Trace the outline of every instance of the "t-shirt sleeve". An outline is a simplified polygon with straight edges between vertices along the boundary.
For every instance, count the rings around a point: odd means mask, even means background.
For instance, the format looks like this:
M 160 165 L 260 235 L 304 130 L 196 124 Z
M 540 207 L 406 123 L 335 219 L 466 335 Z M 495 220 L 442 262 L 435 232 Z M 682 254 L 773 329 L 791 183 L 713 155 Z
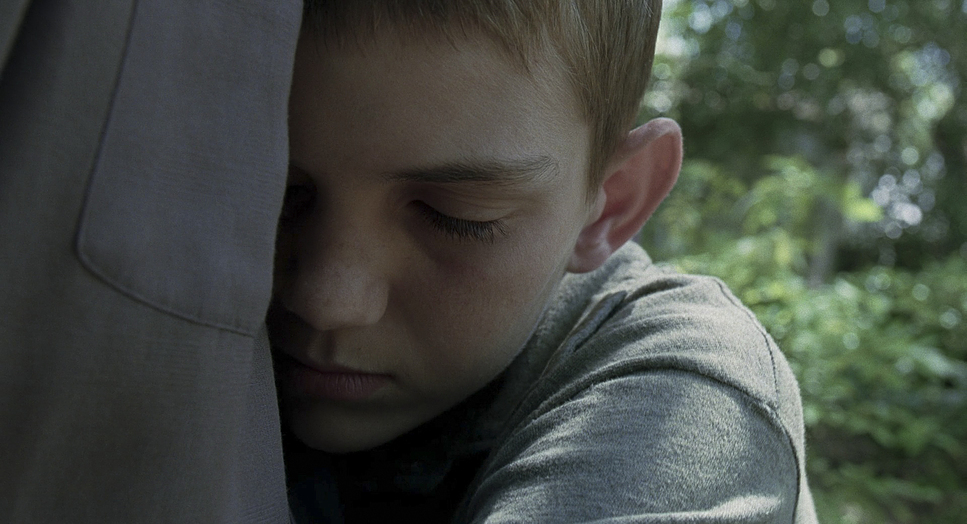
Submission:
M 659 369 L 609 378 L 554 406 L 543 406 L 512 431 L 484 465 L 456 522 L 492 523 L 505 522 L 746 523 L 793 523 L 797 493 L 797 468 L 792 444 L 771 409 L 738 389 L 696 373 L 672 369 Z

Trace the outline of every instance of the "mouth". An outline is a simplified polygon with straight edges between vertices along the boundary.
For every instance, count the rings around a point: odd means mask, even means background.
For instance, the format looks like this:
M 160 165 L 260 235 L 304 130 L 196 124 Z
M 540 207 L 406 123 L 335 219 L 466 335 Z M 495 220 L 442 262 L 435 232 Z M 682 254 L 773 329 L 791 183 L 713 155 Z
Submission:
M 393 379 L 390 375 L 365 372 L 335 365 L 307 365 L 287 355 L 277 353 L 279 377 L 283 391 L 296 397 L 347 402 L 359 402 L 367 400 L 390 383 Z

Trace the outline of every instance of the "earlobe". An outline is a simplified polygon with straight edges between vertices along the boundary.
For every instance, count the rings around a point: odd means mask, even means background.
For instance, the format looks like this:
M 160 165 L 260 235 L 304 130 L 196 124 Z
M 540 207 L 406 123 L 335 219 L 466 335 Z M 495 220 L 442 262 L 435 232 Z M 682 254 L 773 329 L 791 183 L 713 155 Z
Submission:
M 667 118 L 660 118 L 648 122 L 630 132 L 607 167 L 602 185 L 596 200 L 596 208 L 591 221 L 580 233 L 567 270 L 576 273 L 591 271 L 603 264 L 607 258 L 637 233 L 672 188 L 678 176 L 682 160 L 682 137 L 681 130 L 677 123 Z

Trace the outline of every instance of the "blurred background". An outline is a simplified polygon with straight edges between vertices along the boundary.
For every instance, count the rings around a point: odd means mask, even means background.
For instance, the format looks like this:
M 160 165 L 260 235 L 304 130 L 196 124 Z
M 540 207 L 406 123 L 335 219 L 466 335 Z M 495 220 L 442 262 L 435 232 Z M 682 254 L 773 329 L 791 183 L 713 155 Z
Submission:
M 686 162 L 678 185 L 643 231 L 641 240 L 655 259 L 687 271 L 718 275 L 755 311 L 789 358 L 802 388 L 807 436 L 808 473 L 823 523 L 967 523 L 967 96 L 967 0 L 667 0 L 651 89 L 642 106 L 641 120 L 664 115 L 680 121 L 685 133 Z

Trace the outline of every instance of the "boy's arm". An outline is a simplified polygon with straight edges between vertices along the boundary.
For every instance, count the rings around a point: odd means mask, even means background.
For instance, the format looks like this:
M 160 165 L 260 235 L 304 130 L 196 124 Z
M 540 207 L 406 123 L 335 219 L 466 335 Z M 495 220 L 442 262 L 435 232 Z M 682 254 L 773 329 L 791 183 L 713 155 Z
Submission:
M 545 410 L 521 425 L 489 459 L 476 482 L 473 494 L 455 522 L 626 522 L 642 523 L 749 522 L 794 522 L 798 488 L 798 472 L 793 447 L 776 414 L 756 400 L 737 389 L 695 373 L 668 369 L 625 375 L 599 382 L 567 401 Z

